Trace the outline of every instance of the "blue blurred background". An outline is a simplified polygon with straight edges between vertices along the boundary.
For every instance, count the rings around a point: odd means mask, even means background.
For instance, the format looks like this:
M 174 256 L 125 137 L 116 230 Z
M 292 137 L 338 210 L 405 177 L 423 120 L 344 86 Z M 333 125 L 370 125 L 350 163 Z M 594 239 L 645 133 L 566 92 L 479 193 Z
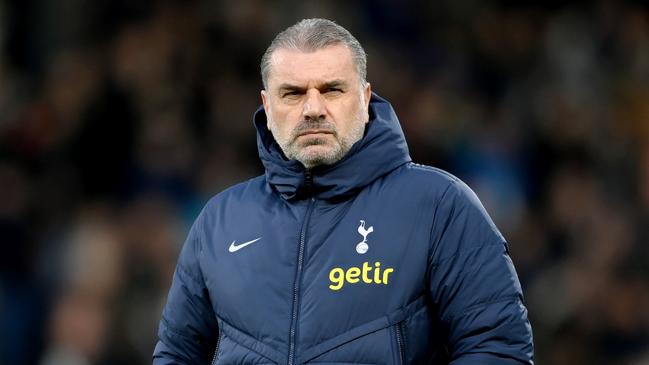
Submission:
M 551 2 L 542 7 L 512 2 L 466 0 L 419 2 L 378 0 L 317 2 L 303 1 L 4 0 L 0 6 L 0 365 L 149 364 L 158 322 L 180 246 L 194 217 L 209 197 L 229 185 L 263 172 L 257 157 L 251 114 L 260 103 L 258 61 L 275 33 L 305 17 L 333 18 L 356 35 L 368 52 L 368 78 L 375 91 L 392 102 L 401 120 L 414 160 L 450 170 L 475 189 L 508 240 L 524 289 L 535 334 L 537 364 L 649 364 L 649 71 L 649 10 L 638 3 L 619 1 Z

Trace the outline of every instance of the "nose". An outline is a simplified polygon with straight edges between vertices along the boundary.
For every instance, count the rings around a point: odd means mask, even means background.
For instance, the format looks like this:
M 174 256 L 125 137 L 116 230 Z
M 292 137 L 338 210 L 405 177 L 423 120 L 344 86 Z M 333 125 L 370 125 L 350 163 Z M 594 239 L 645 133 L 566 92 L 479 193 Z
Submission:
M 323 97 L 320 92 L 316 89 L 311 89 L 307 91 L 305 101 L 303 105 L 303 111 L 302 115 L 305 120 L 316 120 L 325 119 L 326 109 L 324 102 Z

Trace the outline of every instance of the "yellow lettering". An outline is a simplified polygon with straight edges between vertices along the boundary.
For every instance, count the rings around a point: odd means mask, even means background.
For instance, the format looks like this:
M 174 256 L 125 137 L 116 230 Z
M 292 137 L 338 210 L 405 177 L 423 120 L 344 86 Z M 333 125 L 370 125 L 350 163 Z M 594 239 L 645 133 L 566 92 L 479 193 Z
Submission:
M 374 278 L 374 282 L 377 284 L 381 284 L 381 276 L 380 267 L 381 263 L 380 262 L 376 262 L 375 265 Z
M 383 284 L 388 284 L 388 278 L 389 274 L 393 272 L 394 271 L 393 268 L 387 268 L 389 269 L 385 269 L 383 273 Z
M 363 265 L 362 278 L 364 283 L 371 284 L 372 282 L 368 275 L 369 273 L 372 269 L 369 265 L 368 262 L 364 262 Z
M 359 282 L 358 276 L 359 277 L 361 273 L 361 270 L 357 267 L 352 267 L 347 270 L 346 275 L 346 281 L 350 283 L 355 283 Z
M 368 262 L 364 262 L 362 268 L 358 267 L 351 267 L 345 270 L 345 269 L 337 267 L 332 269 L 329 274 L 330 285 L 329 286 L 330 289 L 336 291 L 340 290 L 344 286 L 345 282 L 352 284 L 358 283 L 362 279 L 363 282 L 367 284 L 388 284 L 389 275 L 394 272 L 394 268 L 388 268 L 381 271 L 381 262 L 375 262 L 373 268 Z
M 329 288 L 336 291 L 342 288 L 342 287 L 344 283 L 344 270 L 341 268 L 335 268 L 330 271 L 329 278 L 332 284 L 333 285 L 329 285 Z

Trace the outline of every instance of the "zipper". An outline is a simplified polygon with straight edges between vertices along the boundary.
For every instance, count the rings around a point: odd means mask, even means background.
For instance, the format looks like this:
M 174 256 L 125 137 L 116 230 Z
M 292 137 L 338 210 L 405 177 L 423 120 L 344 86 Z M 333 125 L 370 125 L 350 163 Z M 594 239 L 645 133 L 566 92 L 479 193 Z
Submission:
M 402 328 L 401 323 L 403 322 L 400 322 L 395 325 L 395 330 L 398 348 L 399 356 L 399 364 L 403 365 L 404 363 L 405 346 L 402 334 Z
M 220 328 L 219 329 L 219 333 L 217 339 L 214 355 L 213 354 L 212 360 L 210 364 L 213 365 L 216 363 L 217 357 L 218 352 L 221 339 L 222 335 L 222 332 Z
M 298 252 L 298 258 L 296 274 L 293 291 L 293 305 L 289 344 L 288 365 L 293 365 L 295 361 L 295 342 L 299 305 L 299 293 L 304 254 L 306 235 L 306 230 L 316 199 L 312 196 L 309 201 L 306 214 L 301 228 Z M 312 178 L 311 171 L 307 169 L 305 172 L 305 187 L 309 193 L 312 186 Z

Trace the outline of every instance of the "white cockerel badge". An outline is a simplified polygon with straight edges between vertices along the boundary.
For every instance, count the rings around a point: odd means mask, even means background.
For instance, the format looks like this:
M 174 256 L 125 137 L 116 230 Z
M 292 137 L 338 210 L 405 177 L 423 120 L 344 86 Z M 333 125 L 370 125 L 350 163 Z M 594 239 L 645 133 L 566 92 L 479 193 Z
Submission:
M 363 240 L 357 244 L 356 249 L 356 251 L 360 254 L 364 254 L 368 251 L 369 247 L 367 243 L 367 236 L 371 233 L 373 232 L 373 225 L 366 229 L 365 226 L 365 222 L 364 220 L 360 220 L 360 225 L 358 228 L 358 233 L 363 236 Z

